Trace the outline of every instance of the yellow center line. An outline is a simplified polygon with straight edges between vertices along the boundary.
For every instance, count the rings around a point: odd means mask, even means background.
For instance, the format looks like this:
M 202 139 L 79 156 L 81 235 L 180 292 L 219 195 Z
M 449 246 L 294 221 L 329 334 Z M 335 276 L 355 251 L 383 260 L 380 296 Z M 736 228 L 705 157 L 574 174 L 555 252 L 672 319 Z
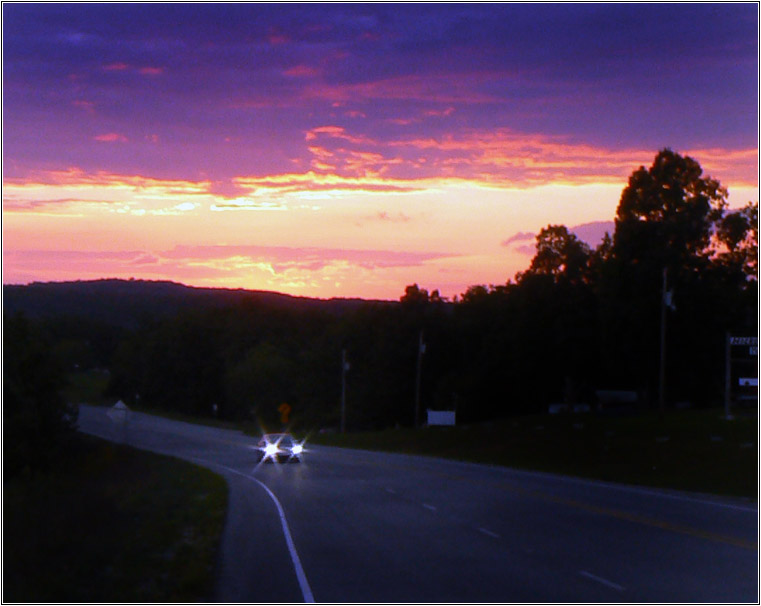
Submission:
M 572 499 L 557 496 L 537 491 L 529 491 L 511 486 L 510 490 L 532 497 L 572 507 L 593 513 L 631 522 L 704 539 L 715 542 L 723 543 L 749 550 L 758 551 L 758 542 L 680 525 L 620 510 L 596 506 Z
M 755 541 L 681 525 L 616 509 L 597 506 L 573 499 L 562 497 L 539 491 L 523 489 L 508 482 L 501 482 L 501 486 L 510 491 L 529 497 L 564 505 L 592 513 L 630 522 L 720 543 L 726 544 L 748 550 L 758 551 L 758 543 Z M 433 472 L 433 474 L 451 481 L 462 481 L 485 485 L 490 483 L 464 476 L 440 472 Z M 396 468 L 410 470 L 408 466 L 385 462 L 379 465 L 388 468 Z

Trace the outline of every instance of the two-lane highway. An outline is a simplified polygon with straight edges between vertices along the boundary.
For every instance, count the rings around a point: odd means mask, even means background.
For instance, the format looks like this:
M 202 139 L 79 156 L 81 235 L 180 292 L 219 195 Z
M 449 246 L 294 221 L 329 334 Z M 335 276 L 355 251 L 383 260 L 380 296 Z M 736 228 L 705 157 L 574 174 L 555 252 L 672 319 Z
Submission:
M 754 602 L 758 601 L 757 506 L 749 502 L 626 486 L 437 459 L 310 446 L 301 465 L 256 465 L 252 449 L 255 440 L 238 432 L 203 427 L 132 413 L 125 433 L 106 416 L 106 409 L 81 407 L 80 430 L 199 463 L 224 475 L 230 486 L 230 506 L 223 539 L 217 599 L 226 602 L 581 602 Z

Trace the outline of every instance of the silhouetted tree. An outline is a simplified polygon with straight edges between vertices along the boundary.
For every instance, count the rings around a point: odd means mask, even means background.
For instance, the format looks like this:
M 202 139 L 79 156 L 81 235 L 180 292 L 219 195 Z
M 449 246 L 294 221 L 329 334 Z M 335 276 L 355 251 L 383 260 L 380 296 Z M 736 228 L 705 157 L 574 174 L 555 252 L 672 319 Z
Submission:
M 608 257 L 599 277 L 603 374 L 607 381 L 621 387 L 636 388 L 650 401 L 654 401 L 658 388 L 659 335 L 664 269 L 677 311 L 667 310 L 667 375 L 670 379 L 671 398 L 684 397 L 677 392 L 682 386 L 704 398 L 712 389 L 705 381 L 716 373 L 702 373 L 697 370 L 718 363 L 704 354 L 706 350 L 720 350 L 721 331 L 716 325 L 717 317 L 725 327 L 728 322 L 726 301 L 722 304 L 719 285 L 727 281 L 713 262 L 712 236 L 721 224 L 727 205 L 727 192 L 718 181 L 704 175 L 697 161 L 664 148 L 657 154 L 650 168 L 641 167 L 632 174 L 622 194 L 616 216 L 616 227 Z
M 76 427 L 77 408 L 64 400 L 61 391 L 65 385 L 63 370 L 53 353 L 49 337 L 27 319 L 21 315 L 10 318 L 4 317 L 3 350 L 3 463 L 5 472 L 12 474 L 26 468 L 36 470 L 45 468 Z
M 741 209 L 726 214 L 718 223 L 716 237 L 718 244 L 727 250 L 717 252 L 717 260 L 726 266 L 742 271 L 749 280 L 758 281 L 758 202 L 754 203 L 749 203 Z
M 585 280 L 587 276 L 590 253 L 589 247 L 562 225 L 550 225 L 540 231 L 536 239 L 536 252 L 528 270 L 520 275 L 531 274 L 548 275 L 553 277 L 556 281 L 563 280 L 573 283 L 579 283 Z

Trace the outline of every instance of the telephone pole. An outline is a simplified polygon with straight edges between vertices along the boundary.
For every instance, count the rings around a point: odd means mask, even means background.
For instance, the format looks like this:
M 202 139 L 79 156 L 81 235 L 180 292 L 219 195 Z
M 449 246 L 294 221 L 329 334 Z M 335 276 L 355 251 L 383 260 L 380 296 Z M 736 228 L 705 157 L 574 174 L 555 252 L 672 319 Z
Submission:
M 349 370 L 350 366 L 346 359 L 346 351 L 344 348 L 342 351 L 341 378 L 341 418 L 340 429 L 341 433 L 345 433 L 346 417 L 346 372 Z
M 419 334 L 419 343 L 417 359 L 416 384 L 415 399 L 415 426 L 416 428 L 420 427 L 420 399 L 421 385 L 422 363 L 422 357 L 425 352 L 425 344 L 423 341 L 423 331 L 421 330 Z
M 661 307 L 660 330 L 660 349 L 659 372 L 659 406 L 661 414 L 665 411 L 665 384 L 666 376 L 665 371 L 666 349 L 666 331 L 667 307 L 673 308 L 673 303 L 671 299 L 672 293 L 668 291 L 667 284 L 667 268 L 664 266 L 662 277 L 662 290 Z

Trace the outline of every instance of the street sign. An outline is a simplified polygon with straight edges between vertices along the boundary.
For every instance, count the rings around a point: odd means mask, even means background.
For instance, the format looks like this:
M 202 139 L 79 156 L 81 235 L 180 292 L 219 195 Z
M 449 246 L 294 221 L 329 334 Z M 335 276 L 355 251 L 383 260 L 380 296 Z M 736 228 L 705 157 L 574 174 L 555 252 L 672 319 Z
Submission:
M 730 337 L 730 346 L 737 347 L 747 347 L 747 355 L 753 357 L 758 355 L 757 351 L 758 347 L 758 337 Z
M 742 345 L 757 346 L 758 342 L 758 337 L 734 337 L 730 337 L 730 345 Z
M 727 333 L 725 344 L 725 415 L 727 419 L 732 418 L 730 414 L 730 402 L 734 400 L 742 402 L 757 398 L 758 379 L 757 374 L 758 336 L 733 336 Z M 747 375 L 754 374 L 752 370 L 756 370 L 755 377 Z
M 117 424 L 125 424 L 127 421 L 129 413 L 129 409 L 123 401 L 119 400 L 113 407 L 108 410 L 107 414 L 112 421 Z

